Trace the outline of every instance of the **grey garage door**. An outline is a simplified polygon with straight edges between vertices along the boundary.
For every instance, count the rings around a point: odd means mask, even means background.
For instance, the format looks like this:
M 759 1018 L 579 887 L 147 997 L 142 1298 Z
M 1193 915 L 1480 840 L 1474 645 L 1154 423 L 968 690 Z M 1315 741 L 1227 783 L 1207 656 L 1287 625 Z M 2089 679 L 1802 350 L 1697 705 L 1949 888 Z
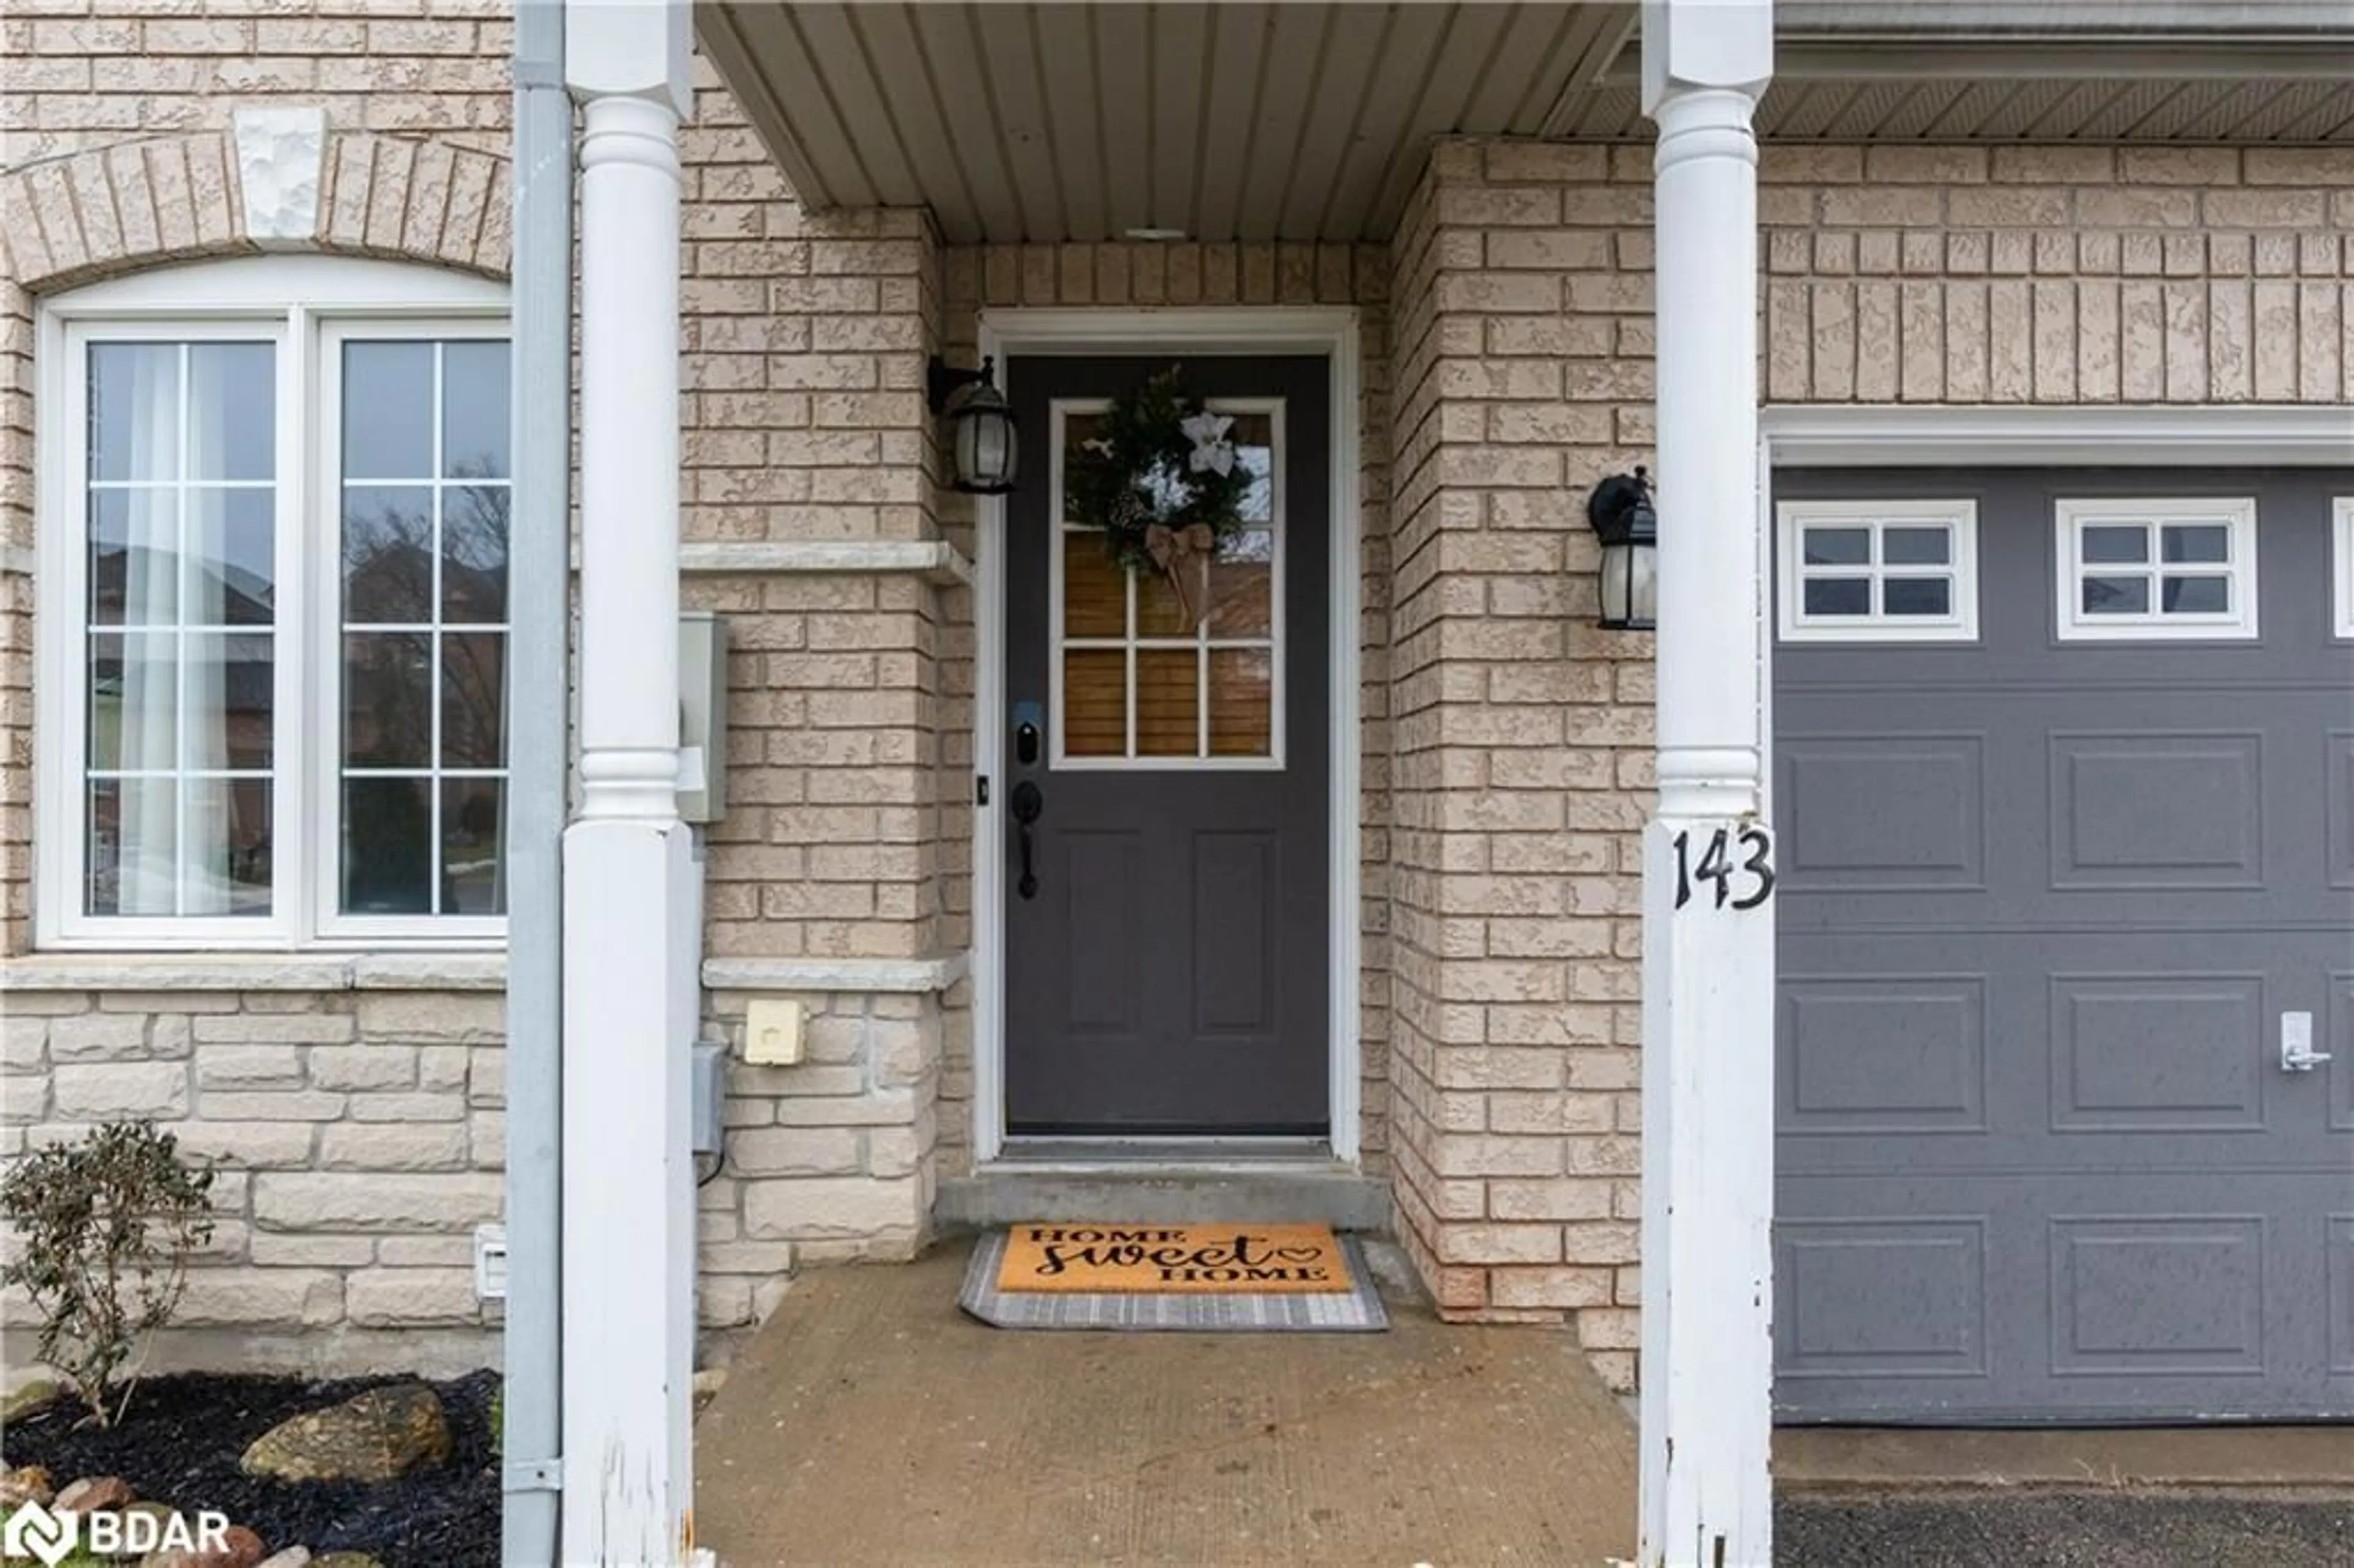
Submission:
M 2354 1417 L 2354 645 L 2336 631 L 2348 563 L 2333 539 L 2333 497 L 2354 496 L 2354 472 L 1902 471 L 1778 474 L 1774 796 L 1783 856 L 1777 1015 L 1776 1408 L 1785 1420 L 1953 1423 Z M 2285 1065 L 2282 1036 L 2303 1018 L 2327 1065 Z

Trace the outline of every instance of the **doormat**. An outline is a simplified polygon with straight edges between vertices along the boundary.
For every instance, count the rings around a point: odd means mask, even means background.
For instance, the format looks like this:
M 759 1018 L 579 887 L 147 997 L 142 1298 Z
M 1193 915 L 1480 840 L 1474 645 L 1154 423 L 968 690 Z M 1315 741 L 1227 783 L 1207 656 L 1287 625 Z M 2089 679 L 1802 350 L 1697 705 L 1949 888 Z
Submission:
M 973 1250 L 959 1300 L 962 1308 L 981 1320 L 1002 1328 L 1054 1330 L 1255 1331 L 1373 1331 L 1387 1329 L 1386 1317 L 1359 1242 L 1320 1224 L 1122 1224 L 1044 1222 L 986 1232 Z

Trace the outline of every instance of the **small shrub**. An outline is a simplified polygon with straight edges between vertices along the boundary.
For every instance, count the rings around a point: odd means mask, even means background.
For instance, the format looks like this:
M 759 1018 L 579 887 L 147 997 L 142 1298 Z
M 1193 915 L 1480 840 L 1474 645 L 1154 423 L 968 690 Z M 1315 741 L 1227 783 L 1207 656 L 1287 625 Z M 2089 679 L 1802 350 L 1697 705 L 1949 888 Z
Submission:
M 99 1425 L 111 1425 L 123 1418 L 155 1332 L 169 1320 L 186 1290 L 187 1257 L 209 1240 L 214 1229 L 209 1196 L 214 1171 L 183 1162 L 175 1138 L 148 1122 L 132 1121 L 100 1127 L 78 1143 L 49 1145 L 23 1155 L 0 1182 L 0 1210 L 20 1233 L 21 1257 L 0 1271 L 0 1280 L 25 1287 L 41 1317 L 39 1355 L 69 1383 Z

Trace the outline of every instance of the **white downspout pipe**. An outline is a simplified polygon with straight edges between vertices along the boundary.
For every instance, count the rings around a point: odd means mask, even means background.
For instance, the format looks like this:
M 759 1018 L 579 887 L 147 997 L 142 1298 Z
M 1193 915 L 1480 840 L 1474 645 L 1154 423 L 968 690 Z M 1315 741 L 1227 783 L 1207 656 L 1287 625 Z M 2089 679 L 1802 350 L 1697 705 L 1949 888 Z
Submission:
M 563 79 L 564 8 L 560 0 L 523 0 L 515 22 L 512 398 L 514 501 L 510 532 L 508 940 L 505 1071 L 505 1217 L 508 1263 L 504 1333 L 504 1501 L 501 1561 L 514 1568 L 555 1568 L 560 1484 L 562 1012 L 560 839 L 565 826 L 567 755 L 572 243 L 572 107 Z
M 1644 106 L 1659 129 L 1655 167 L 1659 577 L 1657 662 L 1658 809 L 1645 839 L 1640 1563 L 1647 1568 L 1761 1568 L 1772 1561 L 1770 1476 L 1775 954 L 1771 828 L 1763 816 L 1758 471 L 1756 143 L 1751 118 L 1773 69 L 1771 0 L 1646 0 L 1642 14 Z
M 580 814 L 564 834 L 564 1079 L 563 1316 L 565 1487 L 561 1560 L 567 1564 L 669 1564 L 686 1561 L 692 1539 L 689 1421 L 695 1270 L 689 1066 L 698 1000 L 699 892 L 689 830 L 678 818 L 681 241 L 680 125 L 692 105 L 686 0 L 567 0 L 567 79 L 583 110 L 580 152 Z

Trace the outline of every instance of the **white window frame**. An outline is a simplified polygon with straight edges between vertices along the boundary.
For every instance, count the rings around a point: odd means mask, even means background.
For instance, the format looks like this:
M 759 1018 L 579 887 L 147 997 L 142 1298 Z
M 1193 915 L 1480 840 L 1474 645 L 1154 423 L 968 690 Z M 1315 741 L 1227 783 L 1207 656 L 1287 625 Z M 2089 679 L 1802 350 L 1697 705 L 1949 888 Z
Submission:
M 160 270 L 69 291 L 37 303 L 36 446 L 35 937 L 40 948 L 101 951 L 480 949 L 504 946 L 504 917 L 457 916 L 334 916 L 340 681 L 335 377 L 324 355 L 328 328 L 386 335 L 505 338 L 510 335 L 507 289 L 491 281 L 425 266 L 313 255 L 239 258 Z M 87 602 L 86 516 L 87 344 L 109 340 L 267 340 L 276 344 L 276 599 L 273 626 L 272 908 L 267 916 L 92 916 L 85 913 Z
M 2057 639 L 2061 641 L 2252 641 L 2258 637 L 2260 588 L 2256 503 L 2254 497 L 2174 497 L 2117 496 L 2055 499 L 2052 525 Z M 2224 577 L 2231 603 L 2225 612 L 2163 612 L 2158 585 L 2168 570 L 2158 559 L 2165 525 L 2218 524 L 2228 528 L 2230 559 L 2221 563 L 2179 563 L 2174 576 Z M 2086 576 L 2144 575 L 2151 579 L 2150 609 L 2131 614 L 2086 614 L 2082 609 L 2082 579 Z M 2151 534 L 2148 558 L 2143 563 L 2083 563 L 2081 538 L 2086 526 L 2146 524 Z
M 1975 643 L 1978 638 L 1978 508 L 1974 499 L 1914 499 L 1780 502 L 1776 505 L 1777 634 L 1783 641 L 1796 643 Z M 1951 543 L 1945 567 L 1890 567 L 1882 560 L 1881 534 L 1889 527 L 1945 526 Z M 1948 577 L 1953 584 L 1949 612 L 1942 616 L 1890 616 L 1879 609 L 1883 581 L 1922 577 Z M 1812 526 L 1869 529 L 1873 538 L 1869 564 L 1810 569 L 1803 559 L 1803 533 Z M 1814 576 L 1865 579 L 1872 585 L 1872 609 L 1863 615 L 1809 615 L 1804 608 L 1803 584 Z
M 1067 418 L 1107 411 L 1112 405 L 1102 398 L 1054 398 L 1050 409 L 1048 718 L 1050 768 L 1057 772 L 1281 771 L 1286 767 L 1288 628 L 1285 608 L 1287 560 L 1290 553 L 1285 502 L 1287 448 L 1284 399 L 1266 397 L 1210 397 L 1204 402 L 1212 412 L 1266 416 L 1270 420 L 1269 530 L 1274 542 L 1270 592 L 1270 631 L 1267 637 L 1211 639 L 1211 649 L 1265 646 L 1270 650 L 1270 748 L 1267 756 L 1135 756 L 1137 713 L 1136 658 L 1127 660 L 1126 722 L 1128 756 L 1071 755 L 1066 748 L 1064 652 L 1073 643 L 1065 631 L 1065 565 L 1066 546 L 1079 532 L 1067 525 L 1062 514 Z M 1206 622 L 1190 638 L 1081 638 L 1076 648 L 1141 652 L 1200 647 L 1207 636 Z M 1207 660 L 1197 653 L 1197 743 L 1205 752 L 1210 714 Z M 1129 625 L 1135 624 L 1138 588 L 1132 576 L 1127 588 Z
M 2333 637 L 2342 641 L 2354 641 L 2354 496 L 2339 496 L 2333 498 L 2332 556 L 2333 603 Z

